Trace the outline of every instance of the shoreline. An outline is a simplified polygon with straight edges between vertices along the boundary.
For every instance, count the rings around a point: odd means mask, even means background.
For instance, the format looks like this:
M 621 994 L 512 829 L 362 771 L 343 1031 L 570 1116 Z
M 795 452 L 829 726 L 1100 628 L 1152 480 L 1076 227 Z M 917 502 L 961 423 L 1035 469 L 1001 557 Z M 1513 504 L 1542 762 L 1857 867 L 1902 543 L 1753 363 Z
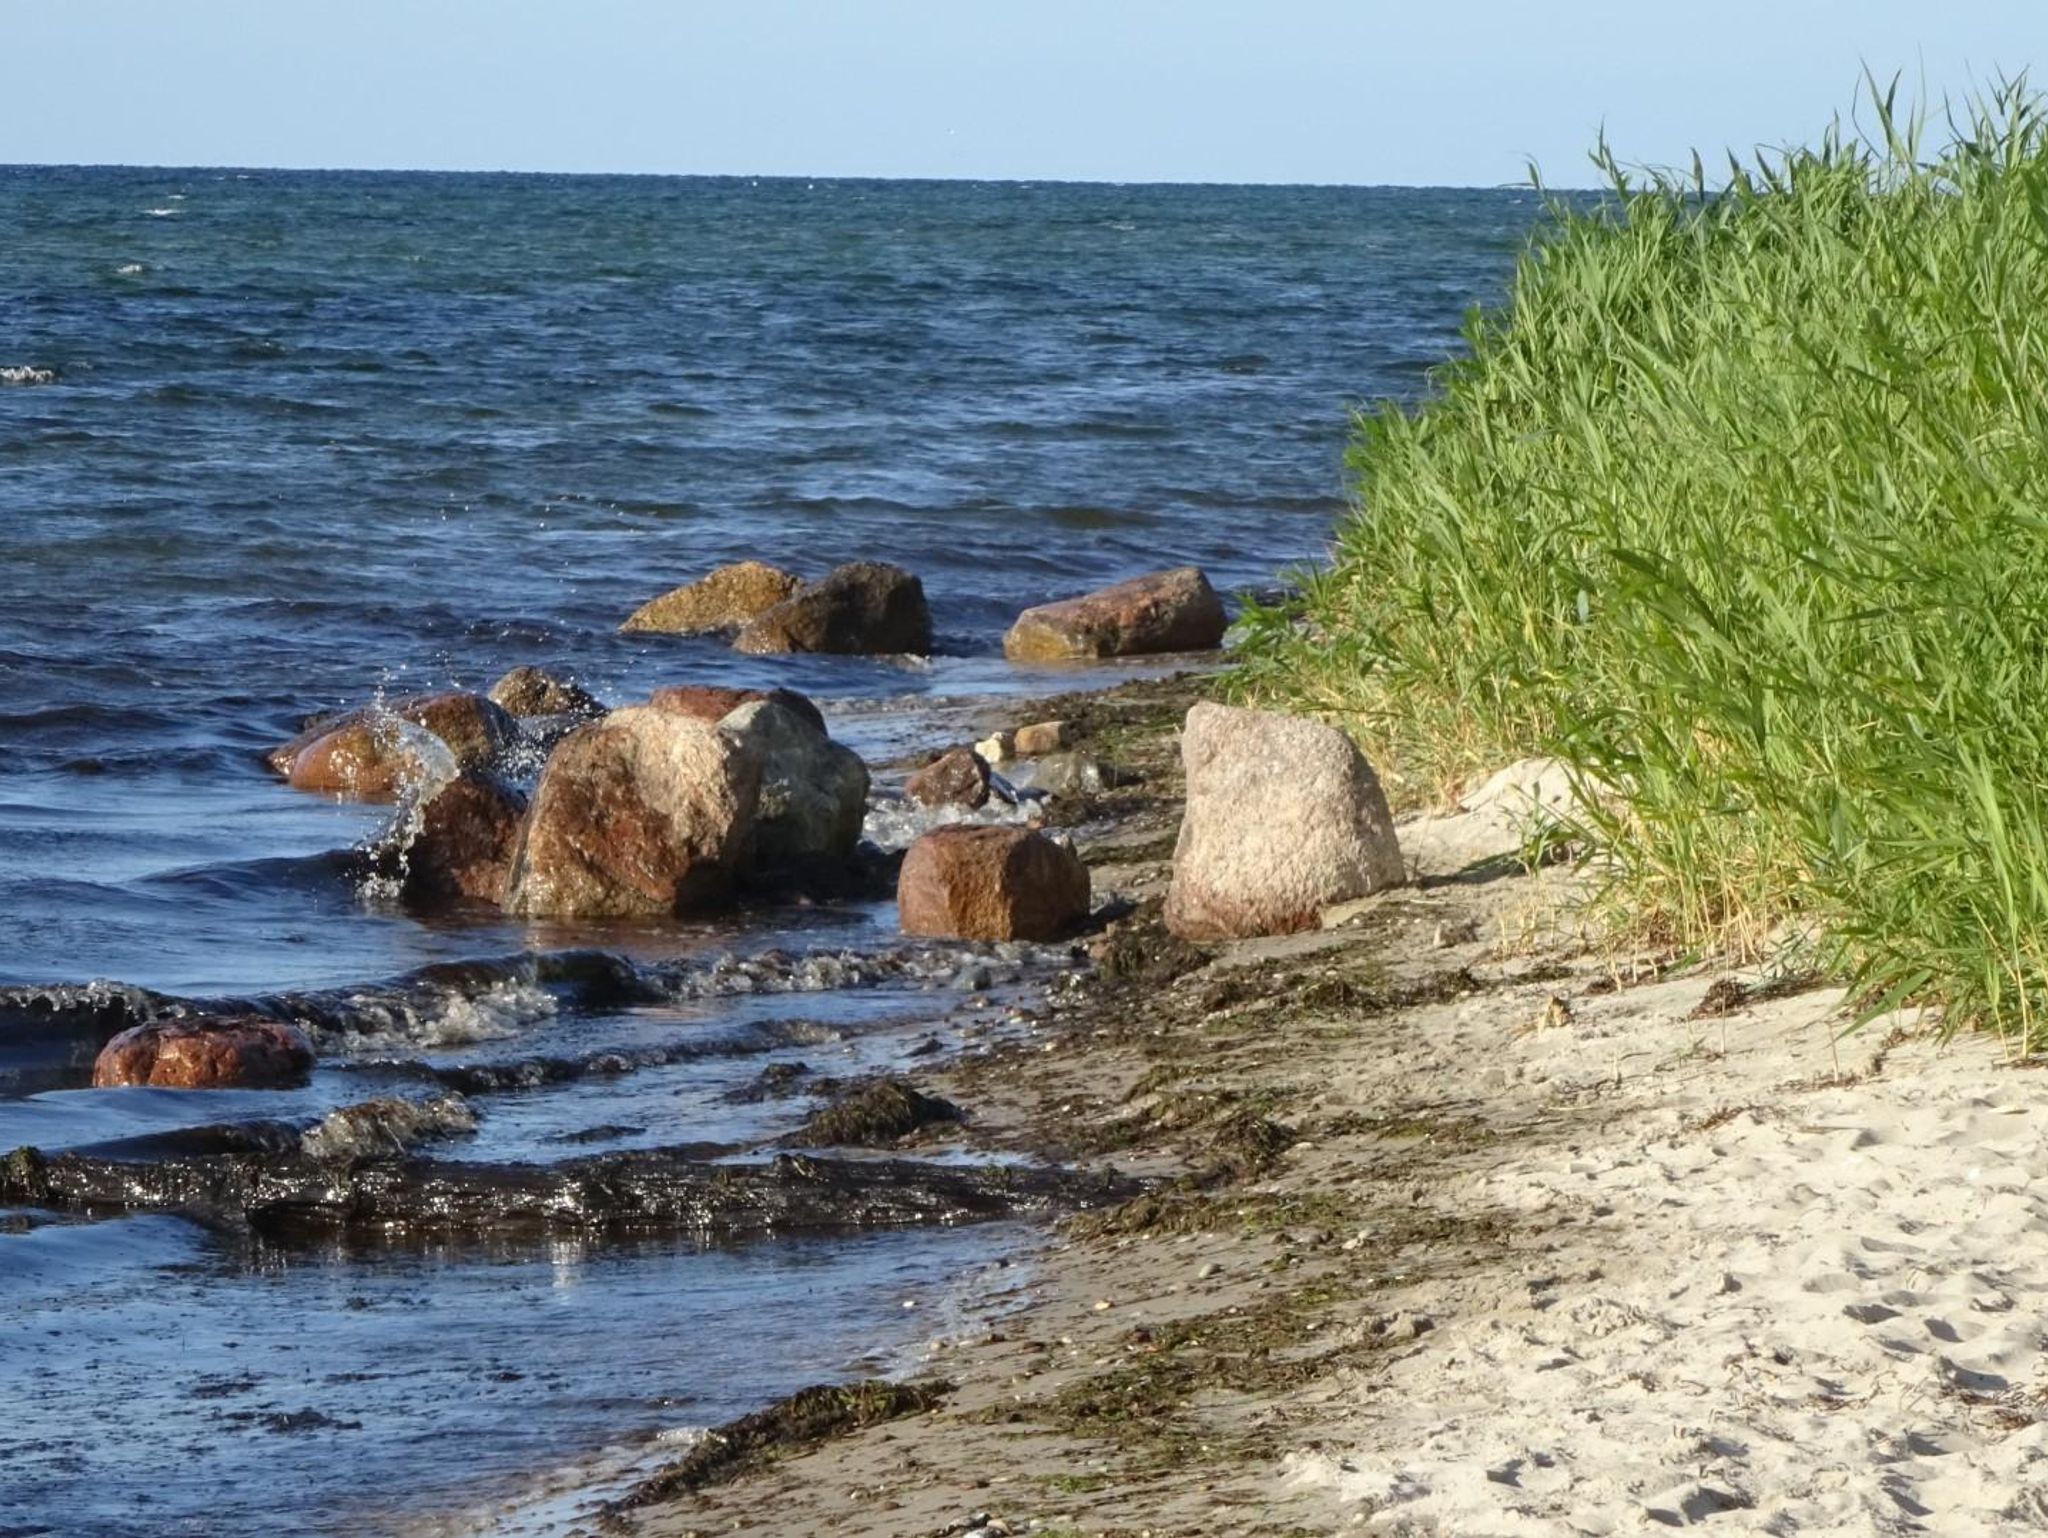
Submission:
M 1056 1157 L 1159 1181 L 1147 1195 L 1060 1222 L 1022 1255 L 1029 1291 L 960 1335 L 929 1341 L 908 1412 L 762 1446 L 698 1489 L 653 1491 L 564 1531 L 639 1534 L 1039 1534 L 1592 1533 L 1723 1519 L 1728 1529 L 1884 1533 L 1917 1505 L 1961 1532 L 2048 1529 L 2048 1508 L 2025 1504 L 2048 1470 L 2048 1355 L 2027 1322 L 2048 1304 L 2048 1265 L 2028 1258 L 2022 1235 L 2048 1215 L 2025 1181 L 2048 1153 L 2048 1077 L 2008 1071 L 1986 1038 L 1941 1042 L 1902 1016 L 1840 1041 L 1841 993 L 1722 965 L 1604 954 L 1562 917 L 1570 873 L 1515 864 L 1516 831 L 1498 810 L 1402 818 L 1399 835 L 1420 882 L 1344 908 L 1323 932 L 1195 948 L 1166 938 L 1155 917 L 1179 816 L 1172 734 L 1192 686 L 1168 679 L 1098 694 L 1081 746 L 1144 776 L 1071 819 L 1098 888 L 1137 906 L 1088 942 L 1095 966 L 1050 988 L 1025 1038 L 916 1078 L 969 1111 L 966 1127 L 916 1146 Z M 1982 1198 L 1962 1222 L 1956 1190 Z M 1067 699 L 1017 702 L 1050 715 Z

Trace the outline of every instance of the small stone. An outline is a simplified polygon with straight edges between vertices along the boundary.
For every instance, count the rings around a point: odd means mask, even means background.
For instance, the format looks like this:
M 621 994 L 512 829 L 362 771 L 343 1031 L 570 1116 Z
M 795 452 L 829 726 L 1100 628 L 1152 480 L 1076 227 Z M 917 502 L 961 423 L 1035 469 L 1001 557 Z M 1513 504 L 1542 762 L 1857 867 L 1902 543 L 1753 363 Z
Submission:
M 1203 1280 L 1211 1279 L 1221 1274 L 1224 1269 L 1220 1262 L 1210 1261 L 1201 1266 L 1198 1272 L 1198 1279 Z
M 910 775 L 904 785 L 904 795 L 908 800 L 925 807 L 955 806 L 971 810 L 984 806 L 989 799 L 991 782 L 988 763 L 977 751 L 965 748 L 958 748 L 944 754 Z
M 1049 721 L 1030 724 L 1017 728 L 1014 735 L 1014 750 L 1020 757 L 1031 757 L 1059 751 L 1069 746 L 1069 731 L 1066 721 Z
M 977 940 L 1055 940 L 1069 933 L 1087 917 L 1091 893 L 1088 871 L 1073 852 L 1037 832 L 1021 828 L 954 825 L 933 830 L 914 841 L 905 857 L 897 885 L 901 932 L 915 936 Z
M 1183 567 L 1126 581 L 1081 597 L 1035 607 L 1022 613 L 1004 639 L 1004 652 L 1011 661 L 1026 662 L 1076 660 L 1214 649 L 1221 644 L 1227 622 L 1222 602 L 1202 572 L 1193 567 Z

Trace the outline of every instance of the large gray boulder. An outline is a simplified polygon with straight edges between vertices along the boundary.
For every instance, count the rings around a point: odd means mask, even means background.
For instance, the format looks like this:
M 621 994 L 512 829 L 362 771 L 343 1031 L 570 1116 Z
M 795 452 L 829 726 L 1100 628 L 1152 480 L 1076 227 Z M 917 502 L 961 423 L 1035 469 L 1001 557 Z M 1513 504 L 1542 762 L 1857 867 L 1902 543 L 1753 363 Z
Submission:
M 1387 803 L 1374 771 L 1348 737 L 1328 725 L 1289 715 L 1203 703 L 1189 711 L 1182 739 L 1188 794 L 1164 916 L 1171 933 L 1188 940 L 1209 940 L 1295 932 L 1316 927 L 1322 908 L 1403 883 L 1406 874 Z
M 860 755 L 835 742 L 799 710 L 770 697 L 743 704 L 720 720 L 719 729 L 759 764 L 759 781 L 754 866 L 765 873 L 798 868 L 822 861 L 841 862 L 851 858 L 862 829 L 871 777 Z
M 761 774 L 761 759 L 710 723 L 641 706 L 618 710 L 567 735 L 551 753 L 534 793 L 510 874 L 505 907 L 516 914 L 575 918 L 631 917 L 704 910 L 724 900 L 751 858 Z

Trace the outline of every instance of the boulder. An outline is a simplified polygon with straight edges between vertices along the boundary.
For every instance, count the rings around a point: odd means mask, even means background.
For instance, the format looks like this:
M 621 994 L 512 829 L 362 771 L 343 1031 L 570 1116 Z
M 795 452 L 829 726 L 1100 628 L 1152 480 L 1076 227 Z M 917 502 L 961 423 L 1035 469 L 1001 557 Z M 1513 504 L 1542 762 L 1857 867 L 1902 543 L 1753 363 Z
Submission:
M 1227 624 L 1222 602 L 1200 569 L 1185 567 L 1132 579 L 1081 597 L 1030 608 L 1021 614 L 1004 639 L 1005 656 L 1019 662 L 1066 661 L 1213 649 L 1220 646 Z
M 1058 752 L 1070 746 L 1071 733 L 1065 721 L 1047 721 L 1020 726 L 1012 735 L 1012 749 L 1019 757 L 1031 757 Z
M 909 776 L 904 785 L 904 796 L 916 804 L 929 807 L 952 806 L 975 809 L 987 804 L 990 794 L 990 767 L 979 753 L 970 748 L 956 748 L 934 760 Z
M 573 716 L 593 717 L 604 713 L 605 707 L 594 695 L 574 681 L 534 666 L 519 666 L 504 675 L 488 690 L 488 698 L 514 718 Z
M 173 1088 L 281 1088 L 304 1083 L 316 1059 L 310 1042 L 297 1027 L 254 1016 L 224 1016 L 171 1020 L 139 1026 L 118 1034 L 101 1050 L 94 1065 L 93 1085 L 100 1088 L 140 1085 Z
M 709 723 L 643 706 L 623 708 L 570 733 L 555 747 L 542 771 L 513 861 L 505 905 L 514 914 L 579 918 L 648 916 L 701 909 L 723 900 L 751 854 L 760 777 L 759 760 Z
M 899 924 L 906 935 L 977 940 L 1054 940 L 1070 932 L 1088 917 L 1091 891 L 1088 872 L 1071 849 L 1039 833 L 1017 827 L 955 825 L 937 828 L 914 841 L 905 857 L 898 883 Z
M 758 615 L 791 597 L 803 585 L 795 575 L 763 563 L 747 561 L 719 567 L 699 580 L 674 589 L 646 603 L 625 621 L 620 630 L 629 633 L 705 634 L 737 629 Z
M 813 701 L 797 691 L 780 688 L 765 690 L 701 685 L 664 686 L 653 691 L 650 703 L 655 709 L 716 723 L 743 706 L 759 701 L 771 701 L 800 716 L 821 736 L 829 732 L 822 713 Z
M 931 646 L 931 620 L 921 581 L 912 573 L 886 563 L 858 562 L 841 566 L 750 621 L 735 638 L 735 648 L 746 653 L 928 654 Z
M 436 771 L 438 755 L 403 728 L 418 727 L 445 747 L 456 770 L 486 769 L 497 763 L 519 740 L 518 725 L 504 709 L 481 694 L 452 691 L 436 694 L 408 696 L 318 722 L 267 755 L 267 762 L 296 788 L 366 800 L 390 799 L 404 786 Z
M 1182 749 L 1187 781 L 1186 803 L 1164 915 L 1169 931 L 1185 940 L 1208 940 L 1315 929 L 1322 908 L 1403 883 L 1405 874 L 1388 807 L 1374 771 L 1348 737 L 1332 727 L 1296 716 L 1201 703 L 1186 718 Z
M 410 841 L 402 852 L 402 891 L 407 900 L 428 903 L 468 900 L 498 904 L 504 901 L 527 800 L 515 789 L 489 775 L 463 774 L 443 785 L 414 814 Z
M 843 862 L 850 858 L 860 837 L 869 791 L 869 774 L 860 756 L 827 737 L 807 718 L 772 698 L 745 703 L 725 717 L 718 728 L 760 765 L 754 867 L 765 872 L 798 868 L 817 862 Z

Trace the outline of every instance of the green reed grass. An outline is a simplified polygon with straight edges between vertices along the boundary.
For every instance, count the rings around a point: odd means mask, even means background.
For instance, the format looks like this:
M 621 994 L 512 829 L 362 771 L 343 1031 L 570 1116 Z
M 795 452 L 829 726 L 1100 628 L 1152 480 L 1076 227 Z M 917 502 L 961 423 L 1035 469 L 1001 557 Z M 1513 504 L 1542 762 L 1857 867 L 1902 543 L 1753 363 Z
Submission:
M 1635 928 L 1672 944 L 1759 949 L 1790 920 L 1809 928 L 1871 1008 L 1912 1000 L 2039 1045 L 2048 1019 L 2048 121 L 2036 96 L 2014 82 L 1948 120 L 1941 148 L 1925 155 L 1926 124 L 1873 85 L 1867 132 L 1836 125 L 1817 146 L 1733 164 L 1719 189 L 1705 175 L 1629 172 L 1600 146 L 1610 197 L 1557 207 L 1521 260 L 1508 301 L 1468 321 L 1466 355 L 1440 369 L 1426 405 L 1362 415 L 1349 457 L 1358 503 L 1298 606 L 1254 615 L 1239 687 L 1348 720 L 1400 793 L 1430 799 L 1519 754 L 1551 751 L 1625 796 L 1586 804 L 1585 831 L 1613 878 L 1606 895 Z

